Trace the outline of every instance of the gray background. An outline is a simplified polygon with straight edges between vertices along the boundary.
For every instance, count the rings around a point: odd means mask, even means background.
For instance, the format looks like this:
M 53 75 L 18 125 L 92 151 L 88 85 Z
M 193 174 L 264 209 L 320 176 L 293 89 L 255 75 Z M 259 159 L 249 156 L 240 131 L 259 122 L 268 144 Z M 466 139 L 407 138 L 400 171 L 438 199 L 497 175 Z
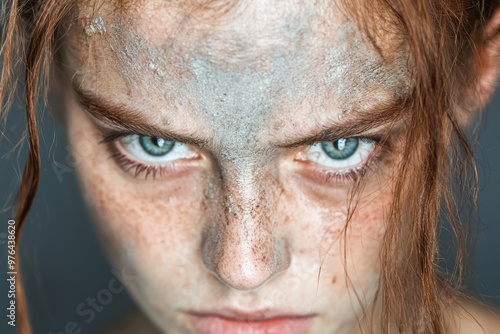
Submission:
M 26 288 L 30 301 L 31 318 L 35 333 L 67 333 L 65 326 L 72 321 L 85 333 L 94 333 L 125 311 L 133 309 L 134 305 L 124 291 L 112 295 L 112 300 L 87 324 L 88 318 L 77 314 L 78 305 L 98 296 L 114 277 L 112 270 L 103 255 L 93 233 L 89 217 L 83 206 L 81 195 L 77 188 L 71 156 L 68 150 L 60 122 L 45 114 L 42 118 L 42 172 L 39 192 L 23 231 L 21 252 Z M 475 252 L 471 254 L 471 277 L 466 286 L 471 292 L 500 308 L 500 141 L 500 95 L 498 91 L 483 120 L 480 142 L 476 149 L 481 180 L 480 185 L 481 191 L 479 204 L 482 229 L 477 241 Z M 25 151 L 21 150 L 20 157 L 12 152 L 13 143 L 17 143 L 24 128 L 21 108 L 14 108 L 9 118 L 4 138 L 0 140 L 0 198 L 2 206 L 0 236 L 0 267 L 6 268 L 6 224 L 10 214 L 3 205 L 14 195 Z M 5 310 L 7 302 L 6 270 L 0 269 L 0 310 Z M 0 312 L 0 333 L 13 333 L 12 329 L 6 323 L 5 311 Z M 446 232 L 443 241 L 447 240 Z

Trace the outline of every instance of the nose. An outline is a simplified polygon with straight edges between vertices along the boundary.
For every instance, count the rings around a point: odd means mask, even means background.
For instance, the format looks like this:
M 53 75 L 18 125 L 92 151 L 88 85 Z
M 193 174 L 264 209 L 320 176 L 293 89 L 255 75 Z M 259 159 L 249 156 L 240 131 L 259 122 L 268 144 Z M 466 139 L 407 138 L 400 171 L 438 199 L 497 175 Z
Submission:
M 275 182 L 270 181 L 271 176 L 256 175 L 249 169 L 229 177 L 220 189 L 223 205 L 217 205 L 218 211 L 212 218 L 203 239 L 202 250 L 202 257 L 205 267 L 221 282 L 227 286 L 240 290 L 249 290 L 257 288 L 288 268 L 290 261 L 290 255 L 286 240 L 278 231 L 277 207 L 280 192 Z

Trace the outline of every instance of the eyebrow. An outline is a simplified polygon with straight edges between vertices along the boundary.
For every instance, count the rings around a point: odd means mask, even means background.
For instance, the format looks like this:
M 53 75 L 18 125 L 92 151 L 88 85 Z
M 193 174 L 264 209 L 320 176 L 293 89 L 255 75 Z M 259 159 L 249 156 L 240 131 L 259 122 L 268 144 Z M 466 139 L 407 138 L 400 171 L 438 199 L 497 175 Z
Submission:
M 389 125 L 393 129 L 398 129 L 408 113 L 407 112 L 411 107 L 413 100 L 412 96 L 409 95 L 383 103 L 364 110 L 352 110 L 343 120 L 328 124 L 327 126 L 323 126 L 321 130 L 315 130 L 314 134 L 306 136 L 302 138 L 291 138 L 277 145 L 283 148 L 290 148 L 311 145 L 324 141 L 335 141 L 344 138 L 358 137 L 374 129 Z
M 164 130 L 150 124 L 143 117 L 140 112 L 129 108 L 122 104 L 110 101 L 97 96 L 78 87 L 74 87 L 78 102 L 90 115 L 94 119 L 103 125 L 123 132 L 107 136 L 103 141 L 108 142 L 127 134 L 138 134 L 188 144 L 199 147 L 204 147 L 208 146 L 208 141 L 199 137 L 182 135 L 170 130 Z M 358 110 L 349 112 L 350 116 L 346 116 L 344 120 L 325 126 L 319 131 L 299 139 L 292 137 L 276 144 L 277 147 L 288 148 L 311 145 L 324 141 L 335 141 L 342 138 L 356 137 L 370 130 L 389 124 L 394 125 L 404 118 L 405 113 L 410 107 L 412 99 L 409 95 L 404 97 L 363 111 Z
M 202 147 L 207 144 L 206 140 L 193 136 L 187 136 L 176 133 L 170 130 L 165 131 L 148 123 L 139 112 L 129 108 L 122 104 L 113 102 L 102 98 L 84 90 L 78 87 L 74 87 L 78 102 L 88 113 L 95 120 L 105 126 L 113 128 L 115 130 L 121 130 L 123 133 L 112 134 L 104 139 L 105 143 L 121 137 L 124 133 L 145 135 L 156 138 L 160 138 L 171 141 L 181 142 L 195 146 Z

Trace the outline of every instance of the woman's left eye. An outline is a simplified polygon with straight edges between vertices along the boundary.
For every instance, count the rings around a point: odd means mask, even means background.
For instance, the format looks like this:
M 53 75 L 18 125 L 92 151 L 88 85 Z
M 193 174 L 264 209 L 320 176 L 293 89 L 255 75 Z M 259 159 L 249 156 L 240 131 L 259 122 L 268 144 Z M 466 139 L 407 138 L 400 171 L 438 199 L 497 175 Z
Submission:
M 317 143 L 309 147 L 305 152 L 308 160 L 321 166 L 333 169 L 340 172 L 352 170 L 364 166 L 368 158 L 375 148 L 375 142 L 371 139 L 355 137 L 343 138 L 333 141 L 325 141 Z
M 153 164 L 168 162 L 181 159 L 187 159 L 195 157 L 197 155 L 190 147 L 185 144 L 173 141 L 147 136 L 134 134 L 132 135 L 128 135 L 120 139 L 119 142 L 125 151 L 137 160 Z

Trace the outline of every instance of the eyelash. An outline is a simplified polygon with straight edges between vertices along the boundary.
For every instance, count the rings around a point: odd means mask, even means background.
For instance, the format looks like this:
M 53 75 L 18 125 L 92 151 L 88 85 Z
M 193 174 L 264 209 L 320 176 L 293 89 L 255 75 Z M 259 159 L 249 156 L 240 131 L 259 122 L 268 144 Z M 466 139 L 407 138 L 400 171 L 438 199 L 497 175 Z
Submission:
M 349 170 L 345 172 L 336 172 L 324 170 L 322 171 L 324 183 L 329 184 L 344 184 L 357 183 L 369 172 L 376 170 L 378 166 L 378 156 L 372 156 L 374 157 L 369 157 L 367 161 L 362 165 L 354 169 Z
M 103 135 L 100 143 L 105 144 L 106 145 L 112 159 L 126 172 L 131 174 L 135 178 L 142 177 L 146 180 L 150 179 L 154 180 L 158 177 L 164 177 L 174 173 L 178 170 L 175 160 L 164 165 L 148 165 L 134 160 L 125 155 L 118 147 L 118 141 L 127 136 L 135 134 L 133 133 L 112 133 L 107 135 Z
M 146 180 L 150 177 L 154 180 L 158 176 L 163 176 L 171 173 L 176 170 L 171 165 L 174 163 L 169 163 L 169 165 L 161 166 L 150 166 L 140 163 L 129 158 L 119 151 L 119 150 L 116 146 L 116 142 L 109 142 L 108 148 L 110 149 L 111 156 L 118 164 L 121 168 L 127 172 L 132 172 L 133 176 L 136 178 L 143 175 Z
M 388 146 L 387 140 L 382 141 L 380 136 L 376 136 L 372 137 L 357 137 L 361 140 L 367 140 L 374 143 L 374 149 L 363 164 L 357 167 L 345 170 L 330 170 L 313 162 L 297 160 L 300 162 L 310 165 L 310 169 L 312 170 L 312 177 L 321 183 L 328 185 L 346 185 L 359 182 L 365 175 L 378 169 L 380 161 L 384 154 L 391 150 Z M 336 141 L 334 139 L 330 141 Z

